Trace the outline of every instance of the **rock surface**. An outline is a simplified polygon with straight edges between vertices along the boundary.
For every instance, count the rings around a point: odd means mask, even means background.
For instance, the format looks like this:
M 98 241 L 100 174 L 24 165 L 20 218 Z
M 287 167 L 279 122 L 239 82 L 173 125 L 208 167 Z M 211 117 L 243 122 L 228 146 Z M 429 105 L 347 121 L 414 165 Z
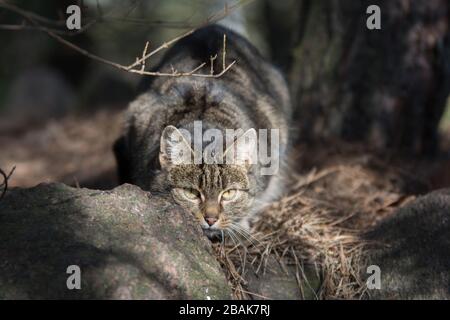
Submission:
M 62 184 L 42 184 L 30 189 L 11 189 L 0 203 L 0 299 L 227 299 L 231 297 L 231 292 L 220 266 L 213 255 L 210 245 L 198 226 L 189 215 L 163 198 L 151 195 L 134 186 L 123 185 L 111 191 L 100 191 L 72 188 Z M 68 290 L 66 282 L 71 275 L 66 272 L 69 265 L 78 265 L 81 271 L 81 289 Z
M 380 299 L 450 299 L 450 189 L 431 193 L 416 200 L 399 210 L 389 219 L 382 222 L 371 232 L 367 235 L 367 239 L 377 241 L 385 244 L 371 253 L 369 264 L 379 266 L 381 270 L 381 290 L 369 290 L 371 298 Z

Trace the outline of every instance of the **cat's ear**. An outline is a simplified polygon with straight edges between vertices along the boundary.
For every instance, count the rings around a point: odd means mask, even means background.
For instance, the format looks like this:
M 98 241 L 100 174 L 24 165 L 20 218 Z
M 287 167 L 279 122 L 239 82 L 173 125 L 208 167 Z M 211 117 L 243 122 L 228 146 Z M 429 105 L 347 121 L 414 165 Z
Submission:
M 161 135 L 160 144 L 160 148 L 159 159 L 161 168 L 166 170 L 175 165 L 186 164 L 192 163 L 193 150 L 192 150 L 190 142 L 190 134 L 185 130 L 178 130 L 175 126 L 170 125 L 165 127 Z
M 251 165 L 256 163 L 257 147 L 257 134 L 255 129 L 251 128 L 241 135 L 237 137 L 231 145 L 232 146 L 228 146 L 224 154 L 224 159 L 226 164 L 234 164 L 244 166 L 249 169 Z

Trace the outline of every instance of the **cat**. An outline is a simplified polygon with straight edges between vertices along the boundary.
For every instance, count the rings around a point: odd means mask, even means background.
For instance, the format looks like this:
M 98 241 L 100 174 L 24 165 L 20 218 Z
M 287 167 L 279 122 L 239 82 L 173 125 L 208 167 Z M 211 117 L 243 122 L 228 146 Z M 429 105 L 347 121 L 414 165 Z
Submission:
M 141 86 L 142 93 L 129 105 L 126 115 L 124 132 L 114 146 L 121 183 L 132 183 L 153 193 L 171 195 L 174 201 L 194 215 L 198 220 L 206 236 L 212 240 L 223 239 L 224 235 L 249 237 L 248 228 L 264 205 L 276 199 L 284 190 L 283 177 L 285 158 L 289 143 L 289 121 L 291 114 L 291 106 L 287 84 L 279 71 L 261 56 L 257 50 L 244 38 L 232 31 L 218 25 L 212 25 L 197 30 L 171 47 L 153 71 L 165 72 L 193 70 L 199 65 L 217 54 L 217 58 L 212 62 L 217 74 L 222 70 L 223 39 L 226 34 L 226 63 L 237 62 L 219 78 L 186 76 L 180 77 L 148 77 Z M 226 129 L 240 129 L 222 155 L 230 155 L 228 150 L 233 150 L 230 157 L 235 162 L 214 161 L 197 163 L 178 163 L 176 152 L 194 153 L 192 142 L 187 135 L 194 136 L 195 126 L 200 123 L 202 127 L 202 133 L 212 130 L 217 133 L 225 133 Z M 277 151 L 280 169 L 272 175 L 261 175 L 262 163 L 252 162 L 250 156 L 257 154 L 258 145 L 254 141 L 261 129 L 278 131 Z M 197 73 L 209 74 L 210 69 L 208 65 Z M 276 144 L 269 139 L 269 150 Z

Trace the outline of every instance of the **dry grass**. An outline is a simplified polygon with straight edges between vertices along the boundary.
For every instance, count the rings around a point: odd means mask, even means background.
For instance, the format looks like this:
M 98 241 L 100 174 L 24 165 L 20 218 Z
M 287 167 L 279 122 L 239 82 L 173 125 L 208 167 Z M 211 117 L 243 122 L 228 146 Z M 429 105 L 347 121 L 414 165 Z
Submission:
M 305 297 L 305 291 L 314 292 L 313 299 L 358 299 L 366 297 L 365 282 L 361 278 L 361 267 L 365 265 L 366 254 L 371 245 L 361 240 L 360 235 L 381 219 L 392 213 L 395 209 L 414 198 L 402 194 L 398 189 L 386 176 L 370 170 L 361 165 L 351 166 L 338 165 L 329 167 L 318 171 L 314 169 L 307 173 L 296 176 L 289 194 L 267 208 L 253 227 L 252 233 L 257 240 L 243 241 L 244 245 L 232 245 L 216 246 L 218 258 L 227 273 L 236 299 L 247 299 L 252 297 L 265 298 L 247 291 L 246 269 L 252 268 L 256 273 L 264 272 L 269 256 L 274 255 L 282 266 L 295 266 L 297 282 L 301 297 Z M 320 281 L 320 287 L 314 287 L 306 275 L 305 268 L 313 269 Z

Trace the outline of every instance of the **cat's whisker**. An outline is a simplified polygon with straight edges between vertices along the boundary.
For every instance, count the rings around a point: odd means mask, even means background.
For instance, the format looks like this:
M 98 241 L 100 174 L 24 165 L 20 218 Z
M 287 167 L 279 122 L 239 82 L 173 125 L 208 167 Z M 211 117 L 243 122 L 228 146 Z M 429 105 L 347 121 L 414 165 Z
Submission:
M 234 250 L 236 247 L 239 256 L 240 262 L 240 270 L 241 268 L 240 277 L 242 278 L 244 274 L 245 270 L 247 255 L 248 251 L 246 246 L 242 244 L 242 243 L 237 236 L 238 235 L 235 235 L 233 230 L 229 229 L 226 231 L 230 232 L 230 237 L 233 233 L 233 236 L 237 239 L 238 239 L 239 244 L 231 250 Z M 243 258 L 239 247 L 241 247 L 245 250 L 244 252 L 244 256 Z
M 230 236 L 231 239 L 233 235 L 236 237 L 236 235 L 232 234 L 232 230 L 230 228 L 231 224 L 229 220 L 225 219 L 224 218 L 221 222 L 220 227 L 223 234 L 224 229 Z M 239 240 L 239 244 L 242 245 L 242 244 Z M 236 239 L 240 240 L 237 238 L 236 238 Z M 235 243 L 236 245 L 236 242 Z
M 242 229 L 239 229 L 235 224 L 231 224 L 230 229 L 234 230 L 235 231 L 245 239 L 252 245 L 255 247 L 257 247 L 257 244 L 253 241 L 252 236 Z M 254 240 L 258 241 L 257 239 Z
M 252 245 L 257 252 L 261 253 L 261 252 L 258 245 L 256 244 L 261 244 L 260 241 L 244 230 L 240 231 L 236 230 L 238 229 L 233 229 L 237 232 Z M 255 243 L 255 241 L 257 242 L 259 243 Z
M 236 242 L 235 238 L 233 238 L 233 235 L 231 233 L 227 232 L 227 234 L 229 237 L 233 242 L 236 248 L 239 244 Z
M 257 242 L 257 244 L 261 244 L 260 240 L 255 237 L 247 230 L 238 224 L 234 223 L 231 223 L 235 229 L 236 229 L 240 230 L 243 234 L 247 235 L 247 237 Z
M 239 239 L 240 246 L 247 252 L 248 252 L 248 250 L 246 244 L 240 239 L 243 238 L 245 240 L 250 241 L 242 235 L 238 230 L 231 228 L 228 229 L 228 230 L 233 233 L 235 237 Z
M 230 227 L 230 229 L 234 230 L 237 233 L 246 239 L 246 240 L 251 241 L 247 235 L 235 225 L 233 224 L 231 224 Z
M 239 246 L 245 247 L 242 242 L 233 231 L 234 230 L 228 229 L 227 230 L 228 234 L 229 234 L 231 239 L 232 239 L 238 249 Z

